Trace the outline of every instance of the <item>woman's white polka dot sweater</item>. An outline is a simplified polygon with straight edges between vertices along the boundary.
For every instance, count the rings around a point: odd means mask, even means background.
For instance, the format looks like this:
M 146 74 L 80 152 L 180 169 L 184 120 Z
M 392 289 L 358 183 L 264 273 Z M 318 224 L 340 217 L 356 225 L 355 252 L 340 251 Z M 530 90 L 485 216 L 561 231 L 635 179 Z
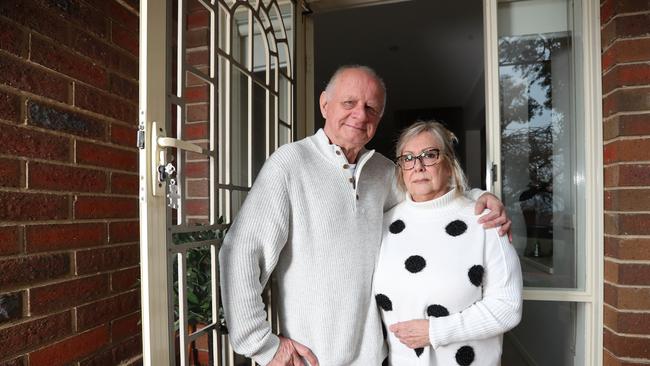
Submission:
M 515 250 L 505 237 L 499 237 L 496 229 L 485 230 L 477 222 L 478 217 L 474 213 L 474 202 L 452 191 L 439 198 L 424 202 L 413 202 L 407 194 L 407 199 L 386 213 L 384 218 L 383 239 L 374 280 L 374 293 L 386 328 L 395 323 L 415 319 L 429 319 L 429 335 L 431 346 L 413 350 L 406 347 L 391 332 L 387 332 L 390 365 L 429 365 L 442 366 L 473 365 L 488 366 L 501 364 L 502 334 L 517 325 L 521 319 L 522 299 L 522 282 L 521 269 Z

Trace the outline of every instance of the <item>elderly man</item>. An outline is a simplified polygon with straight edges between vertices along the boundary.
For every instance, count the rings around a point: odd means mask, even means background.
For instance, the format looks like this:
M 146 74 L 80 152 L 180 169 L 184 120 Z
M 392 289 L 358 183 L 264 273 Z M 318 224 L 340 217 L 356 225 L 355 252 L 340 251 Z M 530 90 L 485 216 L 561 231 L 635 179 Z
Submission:
M 320 98 L 320 107 L 326 126 L 312 136 L 279 148 L 265 163 L 224 241 L 220 254 L 222 298 L 231 341 L 235 351 L 252 358 L 261 365 L 303 365 L 303 359 L 314 365 L 381 365 L 386 355 L 379 314 L 371 295 L 372 276 L 380 244 L 383 212 L 395 205 L 401 198 L 395 189 L 394 164 L 381 155 L 363 147 L 374 135 L 385 105 L 385 88 L 382 81 L 371 69 L 361 66 L 345 66 L 335 73 Z M 282 336 L 272 335 L 261 294 L 274 269 L 278 284 L 278 308 Z M 475 208 L 479 213 L 486 205 L 494 211 L 483 220 L 492 226 L 503 224 L 502 231 L 507 231 L 509 226 L 502 204 L 493 195 L 483 195 Z

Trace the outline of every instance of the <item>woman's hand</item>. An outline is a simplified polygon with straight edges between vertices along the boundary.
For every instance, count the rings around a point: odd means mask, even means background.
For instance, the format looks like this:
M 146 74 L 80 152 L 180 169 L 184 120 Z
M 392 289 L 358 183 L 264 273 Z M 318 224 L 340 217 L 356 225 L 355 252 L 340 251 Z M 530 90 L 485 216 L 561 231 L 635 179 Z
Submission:
M 483 225 L 485 229 L 493 228 L 499 226 L 499 235 L 503 235 L 508 234 L 508 238 L 512 242 L 511 224 L 512 222 L 508 217 L 505 207 L 498 197 L 490 193 L 486 192 L 480 196 L 475 205 L 475 214 L 479 214 L 483 212 L 485 208 L 488 208 L 491 212 L 479 218 L 478 223 Z
M 403 344 L 412 349 L 421 348 L 430 345 L 429 334 L 429 320 L 425 319 L 416 319 L 408 321 L 396 323 L 390 326 L 389 329 Z

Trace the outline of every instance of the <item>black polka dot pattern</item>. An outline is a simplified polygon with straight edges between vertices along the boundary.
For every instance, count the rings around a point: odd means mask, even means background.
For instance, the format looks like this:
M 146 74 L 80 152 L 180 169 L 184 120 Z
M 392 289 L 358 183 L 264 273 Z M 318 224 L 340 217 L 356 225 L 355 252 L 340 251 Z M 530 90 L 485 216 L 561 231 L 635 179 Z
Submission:
M 382 294 L 377 294 L 375 297 L 376 302 L 379 307 L 385 311 L 393 311 L 392 302 L 386 295 Z
M 423 270 L 426 266 L 426 260 L 422 257 L 418 255 L 414 255 L 406 259 L 405 263 L 405 267 L 409 272 L 413 273 L 417 273 Z
M 383 360 L 382 365 L 383 366 L 388 366 L 388 357 L 387 357 Z
M 480 265 L 474 265 L 469 269 L 468 274 L 469 279 L 472 284 L 477 287 L 481 286 L 483 281 L 484 271 L 484 267 Z
M 420 357 L 424 350 L 424 348 L 418 348 L 414 349 L 414 350 L 417 357 Z
M 445 227 L 445 231 L 451 236 L 455 237 L 465 233 L 468 227 L 466 223 L 460 220 L 454 220 Z
M 441 305 L 435 304 L 427 307 L 427 315 L 431 317 L 437 317 L 435 318 L 449 316 L 450 313 L 449 313 L 448 309 Z
M 457 363 L 462 366 L 466 366 L 471 365 L 475 358 L 475 354 L 473 348 L 469 346 L 464 346 L 460 348 L 459 348 L 455 356 Z
M 403 231 L 405 227 L 405 225 L 403 221 L 398 219 L 399 220 L 394 221 L 389 227 L 389 229 L 390 233 L 395 234 L 397 234 Z
M 386 340 L 387 338 L 387 330 L 383 322 L 382 323 L 382 331 L 383 339 Z

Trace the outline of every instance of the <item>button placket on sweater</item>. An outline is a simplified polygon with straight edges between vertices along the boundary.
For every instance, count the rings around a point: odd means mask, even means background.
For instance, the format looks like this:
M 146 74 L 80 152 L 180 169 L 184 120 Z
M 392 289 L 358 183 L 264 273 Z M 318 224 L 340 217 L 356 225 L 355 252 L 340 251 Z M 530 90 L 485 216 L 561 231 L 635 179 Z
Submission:
M 352 188 L 352 192 L 353 206 L 356 211 L 359 196 L 357 190 L 355 178 L 353 174 L 350 169 L 350 165 L 347 159 L 338 146 L 332 144 L 336 157 L 337 161 L 340 163 L 341 169 L 345 172 L 343 173 Z

